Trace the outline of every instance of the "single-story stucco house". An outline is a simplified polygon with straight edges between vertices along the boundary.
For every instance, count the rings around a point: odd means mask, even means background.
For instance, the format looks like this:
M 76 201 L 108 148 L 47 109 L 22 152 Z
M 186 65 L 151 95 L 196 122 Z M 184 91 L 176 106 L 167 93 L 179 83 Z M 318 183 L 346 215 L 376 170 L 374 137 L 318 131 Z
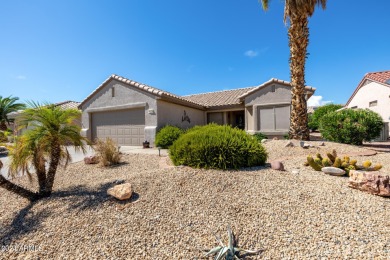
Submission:
M 382 118 L 385 123 L 384 131 L 388 133 L 384 135 L 382 134 L 382 139 L 386 139 L 389 135 L 389 129 L 388 125 L 390 121 L 390 71 L 383 71 L 377 72 L 367 73 L 360 82 L 352 94 L 345 106 L 345 108 L 350 108 L 354 109 L 361 108 L 365 109 L 366 108 L 371 110 L 379 114 Z
M 268 135 L 283 135 L 288 133 L 290 122 L 291 86 L 289 82 L 272 78 L 259 86 L 184 96 L 180 96 L 116 75 L 112 75 L 107 79 L 82 101 L 78 108 L 82 110 L 82 134 L 90 139 L 111 137 L 119 145 L 140 145 L 146 140 L 154 144 L 156 132 L 165 125 L 174 125 L 185 129 L 197 125 L 204 125 L 208 123 L 227 124 L 243 129 L 250 133 L 261 132 Z M 314 94 L 315 88 L 306 86 L 307 99 Z

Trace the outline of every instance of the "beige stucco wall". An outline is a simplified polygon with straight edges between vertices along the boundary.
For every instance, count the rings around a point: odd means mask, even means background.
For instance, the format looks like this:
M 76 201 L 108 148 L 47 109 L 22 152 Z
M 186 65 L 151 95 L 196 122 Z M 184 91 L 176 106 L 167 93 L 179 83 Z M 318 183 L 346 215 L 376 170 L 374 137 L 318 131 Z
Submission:
M 164 101 L 160 100 L 157 100 L 157 113 L 158 129 L 168 124 L 171 125 L 177 126 L 181 128 L 186 129 L 192 127 L 196 125 L 204 125 L 206 121 L 204 116 L 206 116 L 205 111 L 193 108 Z M 190 122 L 183 120 L 184 115 L 184 111 L 189 118 Z
M 153 145 L 157 126 L 157 106 L 156 97 L 153 95 L 123 83 L 112 78 L 108 83 L 90 98 L 81 108 L 83 112 L 82 115 L 82 134 L 91 139 L 91 121 L 90 117 L 91 113 L 103 110 L 107 111 L 108 110 L 129 109 L 134 108 L 144 107 L 145 111 L 145 139 L 149 140 Z M 115 89 L 115 94 L 113 98 L 111 90 L 113 86 Z
M 245 99 L 247 132 L 252 133 L 259 132 L 259 108 L 264 107 L 272 107 L 276 105 L 289 105 L 291 102 L 291 87 L 280 84 L 275 83 L 267 86 L 247 96 Z M 281 135 L 285 134 L 285 131 L 281 132 L 275 130 L 275 134 Z M 275 92 L 272 92 L 272 86 L 275 86 Z M 268 132 L 265 134 L 273 134 Z
M 245 106 L 256 105 L 260 104 L 264 105 L 269 104 L 283 103 L 287 103 L 291 102 L 291 89 L 290 87 L 278 84 L 272 84 L 270 85 L 265 87 L 249 95 L 245 98 Z M 271 92 L 272 86 L 273 85 L 275 85 L 275 92 Z
M 390 87 L 385 86 L 381 84 L 374 82 L 367 82 L 367 84 L 361 87 L 350 102 L 347 107 L 350 108 L 357 106 L 357 108 L 367 108 L 381 115 L 385 123 L 386 122 L 390 122 Z M 377 100 L 377 106 L 369 107 L 369 102 L 374 101 Z

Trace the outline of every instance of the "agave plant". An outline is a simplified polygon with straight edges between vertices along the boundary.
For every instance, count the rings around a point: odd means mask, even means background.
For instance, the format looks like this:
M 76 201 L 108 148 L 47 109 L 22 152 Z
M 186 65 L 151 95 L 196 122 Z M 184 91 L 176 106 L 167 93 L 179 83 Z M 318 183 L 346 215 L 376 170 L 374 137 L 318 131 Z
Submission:
M 228 231 L 228 239 L 229 237 L 228 245 L 224 245 L 219 237 L 216 237 L 216 238 L 220 245 L 212 249 L 204 256 L 208 257 L 207 256 L 215 255 L 215 256 L 214 260 L 220 260 L 224 258 L 226 260 L 240 259 L 241 258 L 248 255 L 252 255 L 261 253 L 264 250 L 247 250 L 237 247 L 238 241 L 229 226 L 227 233 Z M 240 253 L 245 253 L 245 254 L 240 256 Z

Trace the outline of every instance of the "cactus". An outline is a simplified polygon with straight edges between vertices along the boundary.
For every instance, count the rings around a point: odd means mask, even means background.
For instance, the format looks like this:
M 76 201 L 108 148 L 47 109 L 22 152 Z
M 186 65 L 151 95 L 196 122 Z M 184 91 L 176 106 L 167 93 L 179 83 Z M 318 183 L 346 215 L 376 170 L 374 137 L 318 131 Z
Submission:
M 364 161 L 362 165 L 364 168 L 368 169 L 371 165 L 372 164 L 371 161 L 367 161 L 369 160 L 365 161 Z
M 336 156 L 333 166 L 334 167 L 340 168 L 341 166 L 341 159 L 337 157 Z
M 344 156 L 344 161 L 349 164 L 350 162 L 350 157 L 348 156 Z
M 318 158 L 314 158 L 314 163 L 315 161 L 318 165 L 322 165 L 322 160 L 321 159 L 317 157 Z
M 332 165 L 331 161 L 327 158 L 323 158 L 322 163 L 322 164 L 324 167 L 328 167 Z
M 341 168 L 346 169 L 350 166 L 349 165 L 347 162 L 342 162 L 341 167 Z
M 374 171 L 377 171 L 381 169 L 382 167 L 382 165 L 380 164 L 376 164 L 373 168 Z
M 335 158 L 331 153 L 327 153 L 327 156 L 332 163 L 336 162 L 335 161 Z
M 317 153 L 316 156 L 318 158 L 322 161 L 323 159 L 320 153 Z
M 355 158 L 354 160 L 350 160 L 350 165 L 352 165 L 356 167 L 357 160 Z
M 333 149 L 332 152 L 333 157 L 336 158 L 337 158 L 337 153 L 335 149 Z
M 313 169 L 317 171 L 321 171 L 321 167 L 322 169 L 321 165 L 320 165 L 314 161 L 313 157 L 312 156 L 308 156 L 307 159 L 307 160 L 309 164 Z

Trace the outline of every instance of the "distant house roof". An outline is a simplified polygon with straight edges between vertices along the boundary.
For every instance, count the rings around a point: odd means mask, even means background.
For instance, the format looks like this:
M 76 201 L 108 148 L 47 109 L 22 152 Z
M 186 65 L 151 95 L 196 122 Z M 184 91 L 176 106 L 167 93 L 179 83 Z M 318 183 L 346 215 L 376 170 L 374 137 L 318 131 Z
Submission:
M 189 106 L 201 108 L 203 108 L 202 106 L 197 103 L 194 102 L 166 91 L 161 90 L 150 86 L 145 84 L 140 83 L 114 74 L 108 78 L 99 86 L 87 97 L 79 104 L 79 108 L 87 101 L 97 92 L 112 80 L 114 79 L 143 91 L 148 92 L 152 94 L 169 100 L 175 103 L 185 104 Z
M 319 106 L 308 106 L 307 109 L 307 113 L 309 114 L 313 114 L 314 112 L 318 107 Z
M 62 109 L 77 109 L 80 104 L 80 102 L 72 101 L 65 101 L 57 103 L 53 104 L 57 107 L 60 107 Z
M 368 80 L 390 87 L 390 70 L 387 71 L 375 72 L 365 74 L 365 75 L 358 85 L 353 93 L 347 102 L 345 106 L 347 107 L 353 98 L 361 87 L 364 86 L 365 81 Z
M 206 107 L 213 107 L 242 104 L 240 103 L 242 103 L 239 98 L 239 97 L 255 88 L 256 87 L 249 87 L 247 88 L 243 88 L 237 89 L 212 92 L 197 94 L 187 96 L 183 96 L 183 98 L 202 105 Z

